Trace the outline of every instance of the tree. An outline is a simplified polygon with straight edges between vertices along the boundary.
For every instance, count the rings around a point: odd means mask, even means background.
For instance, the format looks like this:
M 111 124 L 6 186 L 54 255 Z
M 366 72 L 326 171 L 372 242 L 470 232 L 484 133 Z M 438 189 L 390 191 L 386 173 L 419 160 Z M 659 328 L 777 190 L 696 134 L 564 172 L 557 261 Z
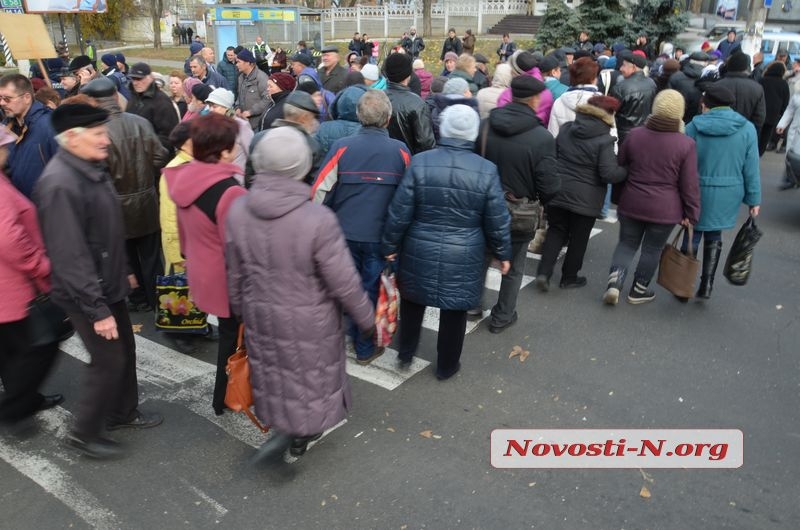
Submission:
M 153 28 L 153 45 L 154 49 L 159 49 L 162 47 L 161 40 L 161 31 L 160 27 L 161 19 L 161 15 L 163 11 L 163 0 L 151 0 L 151 13 Z
M 88 38 L 118 40 L 121 34 L 121 24 L 123 19 L 136 15 L 138 11 L 133 0 L 116 0 L 108 3 L 107 13 L 89 14 L 79 14 L 81 30 Z
M 423 0 L 423 36 L 426 38 L 430 38 L 432 34 L 432 20 L 431 16 L 432 8 L 432 0 Z
M 639 0 L 638 4 L 633 5 L 631 9 L 632 21 L 629 27 L 635 32 L 633 36 L 644 32 L 653 43 L 670 41 L 678 34 L 685 30 L 689 22 L 689 14 L 681 10 L 675 0 Z
M 563 0 L 548 0 L 547 7 L 536 37 L 537 44 L 546 49 L 557 48 L 574 43 L 577 39 L 576 28 L 581 28 L 581 21 L 577 12 L 566 5 Z
M 593 42 L 603 42 L 610 46 L 612 42 L 624 37 L 628 26 L 627 14 L 619 0 L 585 0 L 577 9 L 583 24 L 583 28 L 588 31 Z

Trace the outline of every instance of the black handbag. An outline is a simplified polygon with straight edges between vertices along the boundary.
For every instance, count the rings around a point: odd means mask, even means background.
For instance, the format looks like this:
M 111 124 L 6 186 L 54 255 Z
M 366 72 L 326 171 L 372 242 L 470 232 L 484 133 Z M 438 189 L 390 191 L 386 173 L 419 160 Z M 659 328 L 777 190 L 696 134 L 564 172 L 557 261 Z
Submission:
M 527 198 L 518 198 L 509 192 L 505 192 L 505 197 L 506 203 L 511 217 L 510 230 L 512 235 L 524 236 L 532 239 L 538 226 L 541 213 L 541 204 L 537 201 L 532 201 Z
M 28 305 L 28 313 L 27 324 L 31 347 L 39 347 L 62 342 L 72 336 L 75 331 L 69 318 L 63 310 L 51 300 L 48 294 L 40 294 Z
M 751 215 L 741 227 L 735 238 L 727 257 L 723 272 L 724 277 L 732 284 L 740 286 L 745 285 L 748 280 L 752 267 L 752 259 L 755 246 L 764 233 L 756 226 L 755 221 Z

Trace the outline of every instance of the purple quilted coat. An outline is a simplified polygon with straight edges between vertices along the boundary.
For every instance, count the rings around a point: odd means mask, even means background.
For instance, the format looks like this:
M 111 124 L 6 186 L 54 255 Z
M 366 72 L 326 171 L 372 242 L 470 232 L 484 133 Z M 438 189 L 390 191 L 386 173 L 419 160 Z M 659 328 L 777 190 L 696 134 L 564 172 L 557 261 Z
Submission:
M 345 348 L 342 312 L 347 312 L 362 329 L 371 329 L 374 324 L 373 308 L 364 290 L 334 213 L 326 207 L 309 202 L 310 186 L 287 178 L 258 175 L 249 194 L 235 202 L 228 213 L 226 233 L 226 257 L 231 305 L 235 314 L 244 320 L 256 414 L 261 420 L 282 432 L 300 436 L 319 433 L 335 425 L 345 417 L 351 401 L 350 388 L 345 368 Z

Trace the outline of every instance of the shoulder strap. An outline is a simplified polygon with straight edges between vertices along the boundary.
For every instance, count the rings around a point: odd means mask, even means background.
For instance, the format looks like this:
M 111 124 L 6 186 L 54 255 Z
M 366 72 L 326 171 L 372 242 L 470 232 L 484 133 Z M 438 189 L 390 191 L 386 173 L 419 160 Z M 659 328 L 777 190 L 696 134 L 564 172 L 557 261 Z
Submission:
M 610 87 L 611 79 L 611 72 L 609 69 L 605 69 L 600 72 L 601 77 L 604 87 L 604 95 L 608 95 Z
M 232 176 L 220 181 L 211 186 L 196 199 L 193 204 L 199 208 L 211 221 L 215 225 L 217 224 L 216 213 L 216 208 L 222 196 L 226 190 L 234 186 L 239 186 L 238 181 Z

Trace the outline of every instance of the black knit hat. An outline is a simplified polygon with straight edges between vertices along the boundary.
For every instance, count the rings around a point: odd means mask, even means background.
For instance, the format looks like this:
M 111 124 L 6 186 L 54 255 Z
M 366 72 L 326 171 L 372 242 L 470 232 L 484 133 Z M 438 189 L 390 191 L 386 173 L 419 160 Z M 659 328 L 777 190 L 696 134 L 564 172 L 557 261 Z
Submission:
M 744 53 L 738 52 L 731 55 L 728 59 L 726 63 L 727 71 L 732 72 L 746 72 L 750 65 L 750 56 Z
M 511 87 L 512 97 L 516 99 L 525 99 L 536 95 L 544 91 L 546 87 L 544 83 L 533 77 L 527 75 L 523 75 L 514 78 L 511 82 Z
M 389 55 L 385 61 L 384 65 L 384 69 L 387 79 L 392 82 L 401 82 L 412 75 L 413 69 L 413 63 L 411 57 L 405 54 L 397 53 Z
M 205 102 L 206 100 L 213 90 L 211 87 L 203 83 L 201 83 L 193 86 L 191 90 L 192 95 L 201 102 Z
M 57 107 L 51 114 L 51 123 L 57 135 L 67 130 L 79 127 L 91 128 L 103 124 L 108 120 L 109 114 L 107 111 L 100 108 L 85 104 L 63 104 Z
M 709 83 L 702 97 L 702 100 L 706 107 L 711 108 L 725 106 L 732 106 L 735 102 L 735 95 L 728 89 L 715 83 Z

